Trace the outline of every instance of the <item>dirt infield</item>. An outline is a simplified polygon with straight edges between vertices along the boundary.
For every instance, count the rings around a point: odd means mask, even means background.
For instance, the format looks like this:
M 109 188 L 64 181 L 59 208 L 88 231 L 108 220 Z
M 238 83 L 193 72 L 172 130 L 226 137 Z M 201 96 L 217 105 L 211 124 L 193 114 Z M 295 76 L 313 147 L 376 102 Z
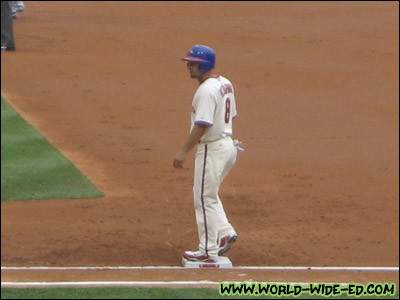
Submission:
M 228 255 L 235 266 L 399 266 L 399 2 L 259 2 L 250 4 L 246 2 L 45 2 L 26 2 L 26 10 L 14 23 L 17 52 L 1 52 L 1 90 L 6 99 L 107 195 L 100 199 L 1 202 L 1 266 L 109 266 L 180 265 L 181 252 L 198 246 L 192 199 L 193 150 L 183 170 L 173 170 L 172 159 L 188 134 L 191 100 L 197 84 L 189 78 L 185 65 L 179 60 L 193 44 L 208 44 L 217 52 L 217 71 L 231 79 L 236 88 L 239 116 L 235 124 L 235 137 L 243 141 L 246 152 L 240 153 L 237 164 L 222 187 L 221 196 L 228 214 L 240 237 Z

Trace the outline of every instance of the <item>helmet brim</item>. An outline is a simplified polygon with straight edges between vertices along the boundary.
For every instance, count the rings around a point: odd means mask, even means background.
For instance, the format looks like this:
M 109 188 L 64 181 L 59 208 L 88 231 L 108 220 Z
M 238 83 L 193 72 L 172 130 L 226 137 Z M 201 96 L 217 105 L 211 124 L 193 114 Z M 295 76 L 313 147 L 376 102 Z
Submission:
M 200 58 L 188 56 L 184 58 L 181 58 L 182 61 L 198 62 L 200 63 L 203 62 L 208 62 L 205 60 Z

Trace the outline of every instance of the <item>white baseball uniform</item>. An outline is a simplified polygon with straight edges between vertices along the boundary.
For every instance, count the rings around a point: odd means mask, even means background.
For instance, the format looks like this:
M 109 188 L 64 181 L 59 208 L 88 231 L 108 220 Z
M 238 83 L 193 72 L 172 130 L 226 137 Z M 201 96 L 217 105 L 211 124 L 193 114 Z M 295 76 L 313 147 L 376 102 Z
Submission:
M 218 195 L 220 185 L 235 163 L 237 155 L 237 150 L 231 137 L 233 132 L 232 127 L 232 119 L 237 116 L 236 105 L 233 86 L 230 81 L 222 76 L 216 76 L 207 79 L 200 84 L 194 96 L 192 104 L 192 116 L 191 121 L 193 130 L 194 124 L 204 125 L 208 127 L 198 146 L 195 159 L 194 182 L 193 188 L 195 212 L 198 229 L 199 241 L 199 250 L 205 253 L 211 257 L 217 257 L 220 239 L 229 234 L 236 234 L 235 230 L 229 222 L 224 211 L 221 201 Z

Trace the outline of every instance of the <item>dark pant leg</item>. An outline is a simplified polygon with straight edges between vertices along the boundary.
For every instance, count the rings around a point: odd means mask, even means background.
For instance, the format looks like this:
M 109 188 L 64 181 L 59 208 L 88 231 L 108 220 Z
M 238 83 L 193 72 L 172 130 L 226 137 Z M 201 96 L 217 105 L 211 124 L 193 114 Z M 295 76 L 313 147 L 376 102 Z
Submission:
M 8 50 L 15 50 L 15 44 L 13 30 L 13 19 L 11 10 L 8 1 L 1 1 L 1 42 L 2 50 L 5 45 L 7 51 Z

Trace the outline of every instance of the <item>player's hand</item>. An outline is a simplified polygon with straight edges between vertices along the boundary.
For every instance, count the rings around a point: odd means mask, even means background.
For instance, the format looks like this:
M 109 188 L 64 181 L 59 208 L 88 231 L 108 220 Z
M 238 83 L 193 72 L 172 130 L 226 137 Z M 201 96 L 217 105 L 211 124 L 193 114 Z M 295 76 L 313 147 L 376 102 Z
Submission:
M 174 159 L 173 164 L 174 168 L 180 169 L 183 168 L 183 163 L 186 157 L 185 153 L 184 153 L 181 151 L 177 153 Z

